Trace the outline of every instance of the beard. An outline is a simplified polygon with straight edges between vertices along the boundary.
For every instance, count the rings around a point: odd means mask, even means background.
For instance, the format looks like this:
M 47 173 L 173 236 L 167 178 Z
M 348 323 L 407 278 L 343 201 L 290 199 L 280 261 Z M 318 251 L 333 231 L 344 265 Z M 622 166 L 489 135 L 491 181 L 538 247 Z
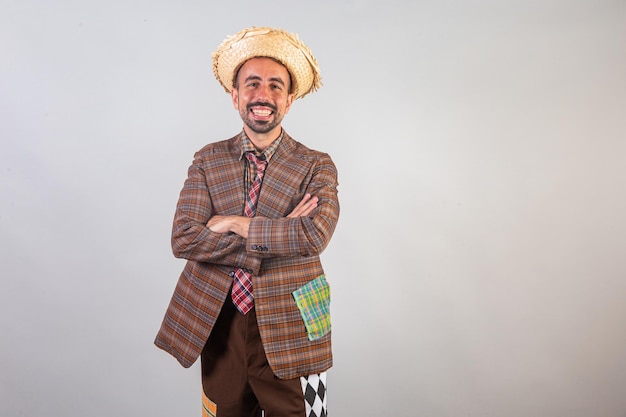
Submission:
M 245 108 L 240 108 L 239 112 L 242 120 L 253 132 L 261 134 L 268 133 L 278 126 L 279 126 L 283 118 L 283 114 L 279 113 L 276 107 L 268 103 L 261 103 L 257 102 L 248 104 Z M 268 120 L 257 120 L 252 118 L 250 109 L 255 106 L 264 106 L 272 109 L 272 118 Z

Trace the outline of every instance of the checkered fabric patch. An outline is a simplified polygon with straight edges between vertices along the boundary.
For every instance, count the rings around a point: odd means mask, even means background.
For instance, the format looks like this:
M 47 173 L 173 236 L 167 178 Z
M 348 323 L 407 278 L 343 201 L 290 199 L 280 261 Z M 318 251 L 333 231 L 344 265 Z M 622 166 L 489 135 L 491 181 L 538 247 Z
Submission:
M 216 417 L 217 415 L 217 405 L 208 398 L 204 392 L 202 392 L 202 417 Z
M 327 334 L 331 330 L 330 313 L 330 288 L 323 274 L 292 293 L 293 296 L 302 316 L 307 332 L 309 340 L 316 340 Z
M 326 372 L 319 374 L 315 374 L 300 378 L 306 407 L 306 417 L 327 417 L 327 407 L 326 384 Z

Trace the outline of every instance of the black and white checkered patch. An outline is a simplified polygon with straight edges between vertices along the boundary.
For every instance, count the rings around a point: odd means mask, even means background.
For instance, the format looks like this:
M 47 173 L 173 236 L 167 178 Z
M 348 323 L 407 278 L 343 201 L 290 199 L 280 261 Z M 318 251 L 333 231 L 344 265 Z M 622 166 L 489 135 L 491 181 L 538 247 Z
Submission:
M 326 372 L 310 375 L 307 377 L 300 377 L 306 408 L 306 417 L 327 417 L 327 407 L 326 384 Z

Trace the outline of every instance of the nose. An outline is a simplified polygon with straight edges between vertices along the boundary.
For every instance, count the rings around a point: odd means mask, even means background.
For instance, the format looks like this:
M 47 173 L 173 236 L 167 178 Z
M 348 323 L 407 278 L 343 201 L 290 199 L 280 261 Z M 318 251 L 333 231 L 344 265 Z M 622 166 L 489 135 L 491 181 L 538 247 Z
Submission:
M 257 101 L 268 101 L 271 96 L 270 91 L 270 86 L 265 84 L 261 84 L 263 85 L 260 85 L 256 92 L 256 97 Z

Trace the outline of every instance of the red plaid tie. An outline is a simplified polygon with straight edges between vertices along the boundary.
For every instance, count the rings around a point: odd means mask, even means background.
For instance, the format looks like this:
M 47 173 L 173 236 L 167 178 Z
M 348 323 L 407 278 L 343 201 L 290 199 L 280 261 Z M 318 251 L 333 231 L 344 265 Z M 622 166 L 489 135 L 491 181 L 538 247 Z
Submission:
M 242 314 L 246 314 L 253 306 L 253 301 L 252 274 L 240 268 L 234 271 L 234 279 L 232 293 L 232 298 L 235 305 Z M 265 169 L 267 165 L 267 161 L 261 160 L 252 152 L 246 152 L 246 158 L 252 163 L 254 163 L 257 169 L 257 173 L 254 181 L 250 188 L 244 209 L 244 214 L 248 217 L 254 217 L 256 212 L 256 205 L 260 191 Z

